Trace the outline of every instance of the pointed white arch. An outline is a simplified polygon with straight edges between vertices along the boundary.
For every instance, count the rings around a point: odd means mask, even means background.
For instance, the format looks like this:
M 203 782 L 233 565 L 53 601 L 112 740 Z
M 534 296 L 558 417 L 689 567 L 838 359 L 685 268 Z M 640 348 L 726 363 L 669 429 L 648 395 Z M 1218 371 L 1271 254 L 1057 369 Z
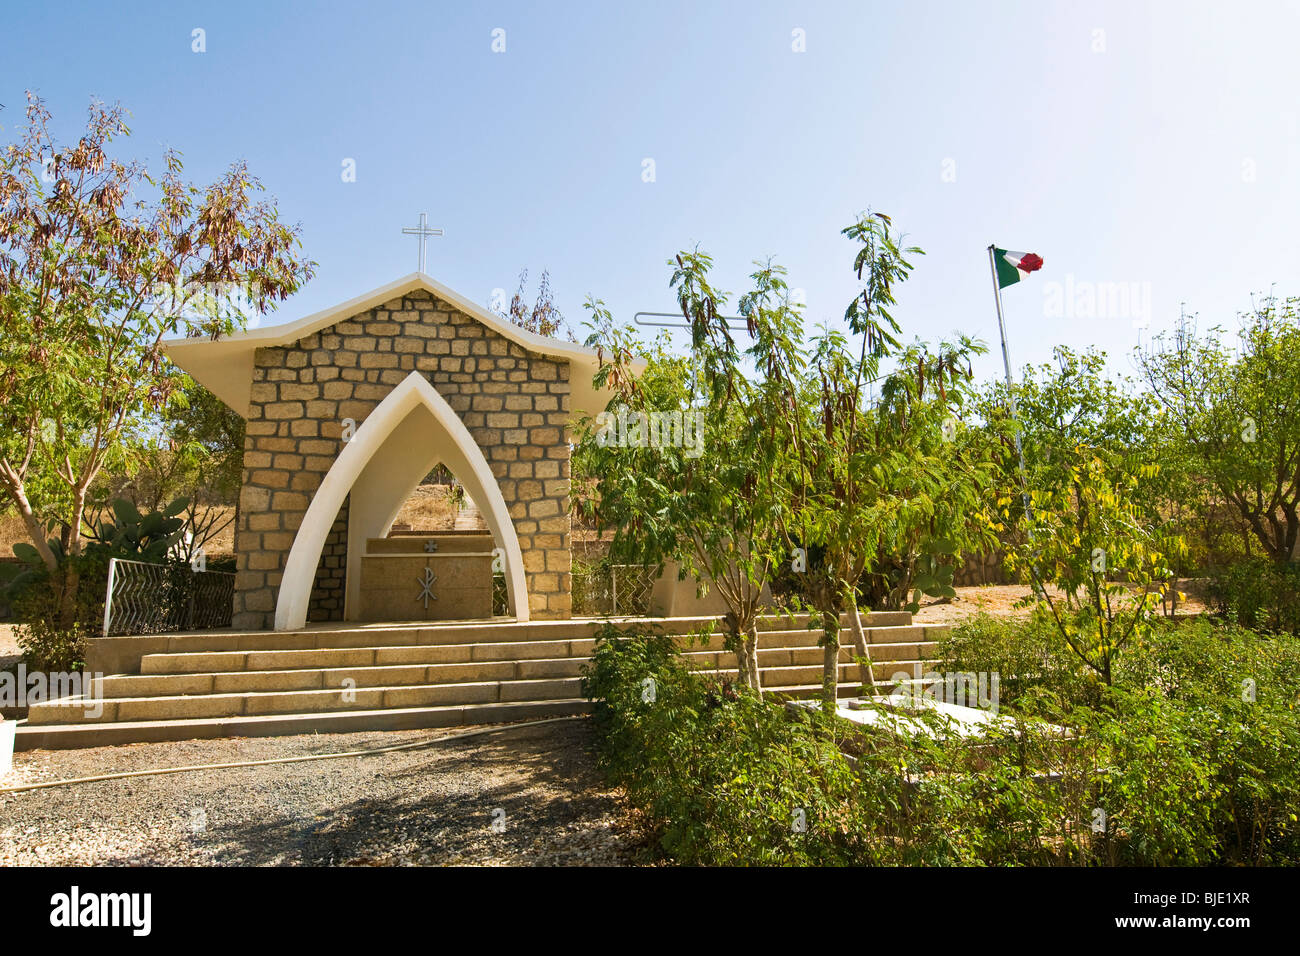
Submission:
M 305 624 L 310 596 L 324 543 L 343 502 L 361 474 L 412 413 L 422 408 L 431 414 L 449 441 L 438 455 L 458 477 L 468 493 L 482 510 L 486 523 L 503 550 L 503 562 L 510 607 L 517 621 L 527 621 L 529 613 L 521 550 L 507 506 L 486 459 L 456 412 L 419 372 L 413 372 L 385 397 L 357 430 L 329 470 L 311 502 L 294 539 L 281 580 L 275 615 L 275 630 L 298 629 Z

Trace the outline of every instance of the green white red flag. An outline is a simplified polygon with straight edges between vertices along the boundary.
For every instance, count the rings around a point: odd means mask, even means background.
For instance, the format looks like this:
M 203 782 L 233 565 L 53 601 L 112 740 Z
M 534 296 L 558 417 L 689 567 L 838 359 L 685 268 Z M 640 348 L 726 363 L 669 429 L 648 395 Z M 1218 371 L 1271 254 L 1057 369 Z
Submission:
M 1006 250 L 994 247 L 994 259 L 999 290 L 1020 281 L 1031 273 L 1042 268 L 1044 260 L 1036 254 Z

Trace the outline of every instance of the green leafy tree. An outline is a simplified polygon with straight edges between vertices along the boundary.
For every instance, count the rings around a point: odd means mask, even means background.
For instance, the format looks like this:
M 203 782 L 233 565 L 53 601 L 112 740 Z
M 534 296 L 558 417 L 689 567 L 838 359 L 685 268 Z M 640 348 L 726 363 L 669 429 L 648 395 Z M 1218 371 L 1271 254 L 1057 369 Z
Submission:
M 1278 563 L 1296 559 L 1300 545 L 1300 299 L 1292 298 L 1280 302 L 1270 296 L 1244 317 L 1235 349 L 1230 345 L 1222 328 L 1217 327 L 1200 336 L 1191 324 L 1170 335 L 1158 335 L 1150 347 L 1139 352 L 1138 361 L 1144 377 L 1168 419 L 1177 452 L 1191 463 L 1213 498 L 1229 506 L 1266 556 Z
M 875 448 L 883 464 L 871 471 L 878 483 L 873 493 L 888 503 L 880 523 L 883 532 L 877 552 L 868 565 L 867 582 L 859 583 L 859 592 L 876 595 L 885 609 L 918 611 L 922 595 L 947 599 L 955 597 L 953 582 L 955 563 L 964 552 L 989 547 L 998 530 L 991 495 L 997 484 L 997 466 L 988 458 L 982 437 L 971 424 L 973 397 L 971 358 L 987 351 L 981 342 L 961 336 L 955 343 L 912 344 L 897 359 L 897 370 L 882 381 L 881 399 L 872 409 Z M 863 585 L 875 579 L 876 587 L 869 590 Z
M 805 382 L 796 472 L 789 494 L 793 502 L 787 531 L 792 541 L 808 551 L 802 587 L 821 619 L 823 657 L 823 699 L 829 706 L 837 697 L 841 614 L 847 614 L 863 684 L 876 687 L 869 648 L 860 618 L 859 590 L 863 582 L 897 569 L 883 596 L 901 605 L 914 584 L 929 593 L 952 596 L 952 569 L 948 559 L 968 538 L 983 531 L 979 471 L 957 419 L 969 395 L 970 357 L 983 349 L 968 338 L 932 350 L 920 345 L 903 348 L 895 337 L 902 330 L 892 313 L 896 289 L 912 271 L 910 257 L 923 252 L 904 245 L 887 215 L 866 213 L 842 232 L 859 245 L 853 266 L 864 290 L 849 304 L 844 317 L 851 337 L 828 327 L 815 339 Z M 879 367 L 885 359 L 896 359 L 896 369 L 882 378 Z M 868 386 L 880 384 L 880 401 L 872 401 Z
M 1166 549 L 1180 547 L 1180 538 L 1164 535 L 1138 502 L 1142 482 L 1158 478 L 1159 465 L 1144 465 L 1135 473 L 1110 468 L 1100 457 L 1090 457 L 1069 465 L 1068 481 L 1057 487 L 1030 487 L 1033 533 L 1008 561 L 1013 569 L 1027 571 L 1060 636 L 1090 673 L 1107 685 L 1112 684 L 1115 661 L 1125 647 L 1149 634 L 1153 613 L 1169 588 L 1172 574 Z M 1058 597 L 1054 597 L 1047 584 L 1056 586 Z
M 809 406 L 813 419 L 806 430 L 809 446 L 799 460 L 800 471 L 791 494 L 795 501 L 791 534 L 811 552 L 805 589 L 821 616 L 823 657 L 823 699 L 832 707 L 837 699 L 840 614 L 847 609 L 865 679 L 874 688 L 874 675 L 856 607 L 857 583 L 866 569 L 868 546 L 855 538 L 870 530 L 870 507 L 861 493 L 860 482 L 870 469 L 869 435 L 863 424 L 864 391 L 878 376 L 881 360 L 900 344 L 894 336 L 902 330 L 890 311 L 896 303 L 894 289 L 913 269 L 907 255 L 923 254 L 919 247 L 904 248 L 885 215 L 866 213 L 841 233 L 859 245 L 853 267 L 864 288 L 848 305 L 844 317 L 851 334 L 861 338 L 855 358 L 844 336 L 828 328 L 815 344 L 809 372 L 814 400 Z
M 124 440 L 164 406 L 181 381 L 162 355 L 163 338 L 181 329 L 173 297 L 159 295 L 159 289 L 217 292 L 239 287 L 251 310 L 262 312 L 297 289 L 311 274 L 311 263 L 298 257 L 298 232 L 282 223 L 275 205 L 254 199 L 262 187 L 241 162 L 204 189 L 185 183 L 179 154 L 165 153 L 163 173 L 155 179 L 141 164 L 113 158 L 108 152 L 116 137 L 130 135 L 122 108 L 92 105 L 85 134 L 70 147 L 56 144 L 49 129 L 50 114 L 39 99 L 29 94 L 26 131 L 0 156 L 0 487 L 22 516 L 34 548 L 51 573 L 63 563 L 61 620 L 73 622 L 85 511 L 92 486 L 103 470 L 124 464 Z M 186 332 L 217 337 L 240 326 L 243 312 L 201 308 Z M 62 527 L 60 540 L 47 540 L 48 526 Z
M 690 361 L 658 359 L 639 379 L 630 368 L 635 346 L 598 301 L 589 300 L 593 332 L 588 341 L 602 357 L 595 382 L 616 392 L 606 414 L 617 420 L 638 422 L 636 431 L 611 442 L 608 430 L 589 428 L 578 449 L 584 472 L 593 477 L 592 515 L 601 525 L 616 529 L 610 552 L 623 559 L 656 565 L 675 560 L 684 574 L 697 577 L 716 590 L 728 607 L 726 644 L 736 654 L 742 683 L 760 693 L 757 620 L 764 585 L 784 556 L 782 522 L 789 495 L 786 473 L 794 429 L 795 390 L 800 366 L 798 305 L 792 304 L 782 268 L 759 262 L 752 290 L 740 298 L 740 309 L 754 344 L 742 352 L 722 311 L 728 297 L 710 285 L 711 258 L 697 249 L 676 256 L 671 283 L 691 332 L 693 349 Z M 643 440 L 648 424 L 664 413 L 698 416 L 705 429 L 692 446 Z M 741 370 L 747 360 L 755 367 L 752 379 Z
M 863 683 L 875 688 L 869 645 L 861 622 L 861 593 L 882 582 L 874 591 L 884 606 L 917 610 L 921 593 L 952 598 L 953 558 L 992 539 L 994 532 L 987 500 L 994 481 L 960 417 L 969 388 L 969 358 L 983 349 L 969 339 L 931 349 L 919 344 L 900 351 L 896 370 L 880 380 L 880 400 L 853 408 L 847 384 L 855 358 L 843 348 L 844 337 L 830 332 L 818 344 L 813 361 L 815 399 L 810 403 L 816 414 L 806 464 L 796 496 L 794 535 L 810 547 L 805 589 L 820 618 L 823 632 L 823 693 L 832 701 L 838 682 L 840 615 L 846 612 Z
M 1156 401 L 1127 377 L 1108 372 L 1106 352 L 1090 348 L 1081 352 L 1057 346 L 1053 361 L 1034 368 L 1026 367 L 1013 392 L 1017 411 L 1013 422 L 1006 384 L 993 382 L 978 398 L 977 411 L 989 426 L 985 433 L 990 455 L 1000 465 L 999 507 L 1007 514 L 1008 543 L 1013 549 L 1025 544 L 1026 523 L 1023 489 L 1037 490 L 1055 499 L 1072 492 L 1077 501 L 1079 467 L 1097 459 L 1115 484 L 1125 483 L 1126 496 L 1153 534 L 1162 541 L 1165 554 L 1172 560 L 1183 553 L 1182 530 L 1189 521 L 1187 469 L 1168 441 L 1167 424 Z M 1020 432 L 1025 460 L 1023 476 L 1011 436 L 1013 429 Z
M 103 472 L 88 497 L 86 524 L 90 528 L 110 510 L 115 499 L 123 498 L 144 511 L 160 511 L 169 501 L 184 499 L 183 518 L 184 534 L 177 539 L 172 554 L 186 562 L 236 521 L 241 483 L 245 424 L 242 418 L 196 381 L 185 375 L 158 416 L 143 433 L 124 436 L 124 469 Z
M 1053 349 L 1054 362 L 1026 368 L 1014 388 L 1015 420 L 1011 420 L 1008 385 L 998 380 L 987 386 L 976 399 L 976 413 L 991 426 L 985 431 L 989 455 L 999 463 L 1004 495 L 1015 500 L 1007 502 L 1014 524 L 1023 529 L 1024 514 L 1018 457 L 1012 439 L 1012 431 L 1019 430 L 1025 459 L 1025 484 L 1030 488 L 1060 489 L 1069 485 L 1078 463 L 1096 457 L 1110 468 L 1136 474 L 1143 465 L 1157 462 L 1157 446 L 1151 439 L 1151 427 L 1158 418 L 1158 408 L 1149 396 L 1137 392 L 1132 382 L 1107 372 L 1105 351 L 1090 349 L 1080 353 L 1063 346 Z M 1142 486 L 1142 505 L 1153 511 L 1157 508 L 1158 490 L 1153 482 Z
M 203 386 L 187 376 L 167 408 L 164 422 L 173 456 L 181 460 L 183 480 L 174 492 L 183 495 L 187 502 L 184 513 L 188 535 L 178 550 L 181 558 L 187 560 L 238 520 L 239 491 L 241 487 L 245 428 L 245 420 Z
M 1008 387 L 998 382 L 979 396 L 978 411 L 992 427 L 984 434 L 999 474 L 996 502 L 1003 527 L 1018 530 L 1008 537 L 1007 568 L 1033 582 L 1037 604 L 1065 645 L 1092 677 L 1110 684 L 1115 661 L 1122 650 L 1149 632 L 1151 617 L 1162 603 L 1173 607 L 1177 592 L 1173 578 L 1175 564 L 1185 551 L 1177 518 L 1170 508 L 1167 449 L 1153 438 L 1159 427 L 1158 409 L 1150 395 L 1138 391 L 1129 379 L 1107 373 L 1105 352 L 1090 349 L 1081 353 L 1060 346 L 1054 350 L 1055 362 L 1027 369 L 1013 389 L 1017 419 L 1009 419 Z M 1025 459 L 1023 486 L 1018 457 L 1009 438 L 1012 428 L 1020 431 Z

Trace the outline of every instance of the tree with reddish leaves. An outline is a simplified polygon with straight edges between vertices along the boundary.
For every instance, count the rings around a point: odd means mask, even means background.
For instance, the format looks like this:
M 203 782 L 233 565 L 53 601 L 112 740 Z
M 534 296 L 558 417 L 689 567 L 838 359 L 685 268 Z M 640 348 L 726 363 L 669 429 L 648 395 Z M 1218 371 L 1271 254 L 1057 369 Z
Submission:
M 548 271 L 543 270 L 539 283 L 537 295 L 531 310 L 525 300 L 528 272 L 526 268 L 521 271 L 518 288 L 510 303 L 508 312 L 503 316 L 521 328 L 549 338 L 561 338 L 567 341 L 576 341 L 572 330 L 554 302 Z
M 84 134 L 72 145 L 57 144 L 50 130 L 51 114 L 38 96 L 28 93 L 25 130 L 0 153 L 0 489 L 23 518 L 32 542 L 26 552 L 46 566 L 59 592 L 60 626 L 73 624 L 87 493 L 102 470 L 123 465 L 130 438 L 148 431 L 181 378 L 163 355 L 164 337 L 178 333 L 215 338 L 241 327 L 250 315 L 262 313 L 298 289 L 311 276 L 314 264 L 300 255 L 299 228 L 284 225 L 273 201 L 259 200 L 262 186 L 239 161 L 204 189 L 184 181 L 180 154 L 167 151 L 161 175 L 152 175 L 143 164 L 109 155 L 114 140 L 130 135 L 123 107 L 92 103 Z M 238 308 L 227 305 L 235 289 L 243 302 Z

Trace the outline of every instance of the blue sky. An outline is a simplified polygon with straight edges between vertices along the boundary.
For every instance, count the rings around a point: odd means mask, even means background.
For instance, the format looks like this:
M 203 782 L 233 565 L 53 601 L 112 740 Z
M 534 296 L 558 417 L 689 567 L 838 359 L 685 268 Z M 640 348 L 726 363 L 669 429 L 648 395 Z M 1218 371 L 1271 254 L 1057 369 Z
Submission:
M 587 293 L 603 298 L 619 318 L 672 308 L 666 260 L 678 248 L 699 243 L 716 258 L 718 285 L 740 294 L 754 257 L 775 256 L 806 296 L 811 321 L 838 317 L 855 290 L 850 247 L 837 233 L 863 208 L 887 212 L 925 252 L 896 310 L 908 337 L 934 339 L 959 330 L 982 337 L 992 349 L 976 369 L 983 377 L 1000 373 L 987 244 L 1042 254 L 1044 270 L 1005 293 L 1014 364 L 1045 361 L 1056 343 L 1107 348 L 1122 368 L 1145 320 L 1154 331 L 1176 323 L 1181 301 L 1205 323 L 1231 323 L 1256 291 L 1300 294 L 1300 149 L 1297 3 L 1175 3 L 849 2 L 589 4 L 264 3 L 127 4 L 108 14 L 101 5 L 52 3 L 11 5 L 0 40 L 0 142 L 14 137 L 28 87 L 45 96 L 64 137 L 76 135 L 91 95 L 129 107 L 135 128 L 123 151 L 156 165 L 165 146 L 183 151 L 188 177 L 206 183 L 234 158 L 245 158 L 302 233 L 318 277 L 268 321 L 289 321 L 415 270 L 415 240 L 400 233 L 425 210 L 447 236 L 430 241 L 428 273 L 485 305 L 496 287 L 513 292 L 520 268 L 550 269 L 558 303 L 576 328 Z M 1087 294 L 1108 292 L 1130 294 L 1089 310 Z M 191 51 L 195 28 L 205 30 L 206 53 Z M 346 158 L 356 162 L 356 183 L 341 180 Z M 497 28 L 505 30 L 505 52 L 491 49 Z M 644 160 L 654 160 L 654 182 L 643 181 Z

